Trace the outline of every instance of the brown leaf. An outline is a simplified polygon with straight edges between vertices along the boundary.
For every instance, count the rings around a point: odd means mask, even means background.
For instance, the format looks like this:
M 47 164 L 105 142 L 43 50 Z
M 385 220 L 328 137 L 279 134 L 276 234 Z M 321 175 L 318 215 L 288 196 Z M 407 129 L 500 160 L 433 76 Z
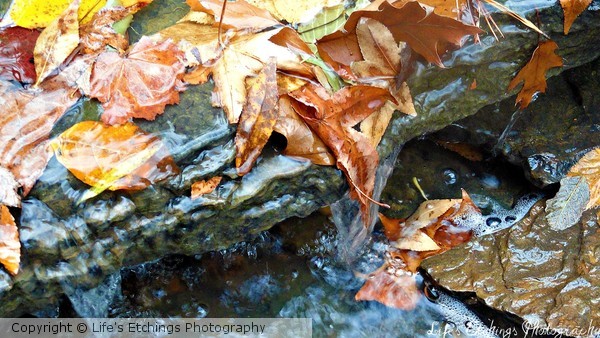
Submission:
M 309 160 L 313 163 L 319 165 L 335 165 L 335 160 L 323 142 L 308 126 L 293 109 L 289 96 L 284 95 L 279 98 L 279 107 L 278 118 L 273 130 L 283 135 L 287 140 L 287 145 L 282 154 L 287 156 L 304 158 Z
M 591 4 L 592 0 L 560 0 L 560 3 L 563 9 L 564 13 L 564 34 L 567 35 L 572 25 L 577 17 Z
M 590 199 L 585 209 L 589 209 L 600 206 L 600 148 L 595 148 L 582 157 L 568 172 L 568 176 L 577 177 L 584 177 L 588 184 L 590 192 Z
M 0 104 L 4 109 L 5 114 L 0 115 L 0 166 L 10 171 L 23 190 L 23 195 L 27 195 L 37 179 L 41 174 L 51 156 L 51 152 L 47 148 L 48 143 L 47 139 L 56 121 L 61 118 L 68 108 L 74 104 L 80 96 L 77 86 L 78 76 L 89 67 L 90 60 L 74 59 L 70 65 L 56 76 L 48 79 L 40 84 L 37 89 L 23 89 L 7 82 L 0 81 L 0 90 L 3 94 L 0 98 Z
M 404 219 L 395 219 L 389 218 L 383 214 L 379 212 L 379 218 L 381 222 L 384 227 L 384 233 L 386 237 L 387 237 L 389 241 L 397 241 L 400 237 L 400 233 L 401 229 L 404 225 Z
M 245 30 L 253 32 L 258 32 L 270 27 L 281 25 L 268 11 L 254 6 L 243 0 L 237 0 L 235 1 L 228 1 L 226 7 L 222 22 L 224 26 L 238 30 Z M 187 4 L 195 11 L 199 11 L 207 13 L 214 16 L 216 24 L 220 21 L 223 2 L 222 0 L 186 0 Z
M 547 87 L 546 80 L 546 72 L 550 69 L 556 67 L 563 67 L 563 59 L 554 52 L 558 47 L 554 41 L 549 40 L 547 41 L 541 41 L 532 56 L 530 61 L 526 64 L 510 82 L 508 88 L 509 92 L 522 82 L 525 82 L 517 97 L 515 105 L 519 104 L 521 109 L 526 108 L 530 103 L 534 95 L 538 92 L 545 93 Z
M 36 76 L 34 63 L 31 61 L 33 57 L 33 50 L 37 39 L 40 33 L 36 30 L 27 29 L 20 27 L 5 27 L 0 29 L 0 80 L 14 80 L 25 83 L 31 83 L 35 81 Z
M 417 289 L 416 278 L 413 274 L 408 272 L 400 267 L 396 267 L 388 263 L 368 277 L 364 284 L 355 296 L 356 301 L 377 301 L 387 306 L 405 310 L 410 310 L 414 309 L 421 296 Z
M 363 10 L 352 13 L 342 30 L 326 36 L 317 42 L 320 54 L 325 61 L 332 60 L 332 65 L 336 70 L 340 66 L 350 66 L 352 62 L 361 60 L 361 54 L 355 34 L 357 24 L 361 18 L 369 18 L 377 20 L 389 29 L 396 41 L 405 41 L 416 52 L 423 56 L 426 60 L 439 66 L 443 67 L 439 54 L 443 52 L 450 45 L 459 46 L 464 36 L 482 33 L 478 27 L 466 25 L 459 21 L 433 13 L 429 7 L 424 7 L 416 1 L 409 2 L 400 7 L 383 1 L 376 11 L 370 10 Z
M 242 176 L 248 173 L 251 169 L 271 135 L 274 126 L 277 120 L 277 109 L 278 91 L 276 77 L 276 67 L 275 58 L 271 58 L 264 67 L 257 77 L 248 81 L 248 98 L 240 118 L 235 139 L 237 151 L 236 158 L 236 166 L 238 175 Z
M 207 180 L 203 180 L 199 181 L 193 183 L 191 187 L 191 198 L 194 199 L 206 194 L 213 192 L 220 183 L 223 177 L 220 176 L 216 176 Z
M 153 120 L 158 114 L 162 114 L 167 104 L 175 104 L 179 102 L 179 91 L 185 90 L 180 80 L 183 76 L 184 68 L 183 60 L 184 55 L 170 39 L 157 42 L 147 37 L 143 37 L 123 58 L 117 52 L 105 52 L 99 55 L 92 72 L 90 96 L 99 99 L 103 104 L 105 110 L 102 116 L 104 122 L 110 124 L 117 124 L 124 123 L 132 117 Z
M 19 233 L 13 217 L 10 213 L 9 209 L 5 205 L 0 205 L 0 262 L 10 274 L 15 275 L 19 272 L 20 256 L 20 251 L 21 245 L 19 239 Z
M 113 7 L 105 8 L 95 13 L 91 21 L 86 24 L 81 26 L 80 30 L 82 51 L 85 53 L 94 53 L 103 51 L 107 45 L 116 49 L 121 53 L 125 51 L 129 45 L 128 40 L 122 35 L 114 31 L 113 24 L 134 13 L 146 5 L 146 3 L 141 3 L 128 7 Z
M 158 137 L 145 133 L 136 126 L 130 123 L 114 126 L 110 126 L 94 121 L 83 121 L 68 129 L 55 139 L 51 143 L 58 161 L 62 164 L 76 177 L 85 183 L 93 187 L 86 198 L 90 198 L 106 189 L 113 190 L 125 189 L 130 190 L 139 190 L 177 173 L 179 169 Z
M 62 14 L 42 31 L 37 40 L 34 50 L 34 59 L 37 76 L 36 85 L 38 85 L 61 65 L 79 44 L 79 32 L 78 11 L 80 0 L 74 0 Z
M 336 158 L 338 168 L 344 172 L 350 186 L 350 196 L 359 201 L 364 223 L 369 224 L 369 208 L 373 192 L 376 169 L 378 165 L 378 154 L 374 147 L 364 135 L 352 128 L 378 109 L 388 100 L 394 100 L 387 90 L 375 87 L 360 86 L 345 87 L 331 95 L 322 87 L 310 83 L 302 88 L 289 94 L 294 100 L 292 104 L 295 110 L 329 148 Z

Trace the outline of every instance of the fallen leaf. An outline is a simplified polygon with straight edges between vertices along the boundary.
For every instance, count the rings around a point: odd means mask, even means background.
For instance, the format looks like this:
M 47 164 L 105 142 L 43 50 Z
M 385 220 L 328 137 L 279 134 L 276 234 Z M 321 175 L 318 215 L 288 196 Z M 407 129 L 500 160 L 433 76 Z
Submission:
M 13 217 L 10 213 L 9 209 L 5 205 L 0 205 L 0 262 L 13 277 L 19 272 L 20 256 L 20 251 L 21 245 L 19 239 L 19 233 Z
M 569 171 L 567 175 L 571 177 L 584 177 L 589 187 L 590 196 L 589 201 L 586 206 L 586 209 L 589 209 L 600 206 L 600 148 L 595 148 L 583 156 Z
M 526 64 L 510 82 L 508 88 L 509 91 L 515 88 L 519 83 L 524 82 L 523 86 L 518 95 L 515 104 L 520 104 L 520 109 L 524 109 L 530 104 L 533 97 L 537 92 L 545 93 L 547 87 L 546 80 L 546 72 L 550 69 L 556 67 L 563 67 L 563 59 L 554 52 L 558 47 L 554 41 L 548 40 L 546 41 L 541 41 L 532 56 L 530 61 Z
M 312 43 L 326 35 L 330 34 L 342 27 L 346 21 L 346 9 L 344 4 L 338 4 L 340 5 L 325 8 L 319 13 L 309 22 L 301 24 L 298 26 L 297 30 L 303 40 Z
M 384 233 L 386 237 L 390 241 L 397 241 L 400 237 L 400 233 L 401 229 L 404 225 L 404 219 L 397 219 L 389 218 L 383 214 L 379 212 L 379 218 L 384 228 Z
M 81 200 L 93 197 L 106 189 L 113 190 L 125 189 L 130 190 L 139 190 L 177 173 L 179 169 L 158 137 L 145 133 L 132 123 L 113 126 L 94 121 L 85 121 L 77 124 L 65 131 L 50 143 L 58 161 L 66 167 L 76 178 L 93 187 Z
M 590 203 L 590 188 L 585 177 L 579 176 L 561 178 L 560 184 L 560 188 L 555 197 L 547 201 L 546 206 L 546 218 L 551 228 L 555 230 L 564 230 L 569 228 L 578 222 L 586 208 L 586 204 Z
M 145 6 L 145 2 L 128 7 L 113 7 L 105 8 L 95 13 L 91 21 L 86 24 L 81 26 L 80 31 L 82 52 L 90 54 L 100 52 L 104 50 L 107 45 L 115 48 L 118 52 L 122 53 L 128 48 L 129 44 L 128 40 L 123 35 L 116 32 L 113 28 L 113 24 L 134 13 Z
M 103 104 L 105 110 L 102 116 L 104 122 L 110 124 L 119 124 L 124 123 L 131 118 L 143 118 L 153 121 L 158 114 L 163 114 L 166 104 L 175 104 L 179 102 L 179 91 L 185 90 L 181 81 L 184 73 L 183 52 L 179 50 L 176 44 L 169 40 L 156 41 L 144 36 L 124 57 L 115 52 L 105 52 L 99 55 L 92 72 L 90 97 L 99 99 Z
M 329 7 L 339 5 L 343 0 L 305 0 L 301 1 L 287 0 L 248 0 L 249 3 L 255 6 L 266 10 L 273 15 L 274 18 L 285 21 L 291 24 L 296 24 L 308 21 L 323 10 L 324 7 Z
M 479 148 L 471 144 L 465 143 L 458 143 L 446 141 L 436 141 L 436 145 L 437 144 L 446 149 L 456 153 L 465 158 L 471 161 L 476 162 L 482 161 L 484 158 L 484 156 Z
M 440 248 L 433 239 L 423 232 L 421 231 L 416 231 L 413 235 L 409 237 L 401 238 L 392 245 L 396 248 L 402 250 L 423 251 L 435 251 L 440 250 Z
M 69 6 L 57 19 L 52 22 L 42 31 L 37 40 L 34 50 L 34 59 L 37 77 L 36 86 L 40 83 L 59 67 L 75 49 L 79 43 L 79 23 L 77 17 L 77 11 L 80 1 L 74 0 Z
M 567 35 L 572 25 L 577 17 L 591 4 L 592 0 L 560 0 L 560 3 L 563 9 L 564 13 L 564 34 Z
M 235 141 L 237 150 L 236 157 L 236 166 L 238 175 L 242 176 L 248 173 L 251 169 L 270 137 L 277 119 L 277 111 L 278 91 L 276 77 L 276 67 L 275 58 L 271 58 L 264 67 L 257 77 L 249 79 L 247 92 L 248 97 L 238 125 Z
M 34 63 L 31 61 L 33 58 L 33 50 L 37 39 L 40 34 L 39 31 L 17 27 L 6 27 L 0 29 L 0 80 L 14 80 L 25 83 L 31 83 L 35 81 L 36 76 Z
M 411 236 L 418 230 L 437 222 L 441 216 L 445 214 L 450 208 L 460 205 L 464 201 L 461 199 L 440 199 L 438 200 L 430 200 L 423 202 L 411 216 L 405 221 L 405 225 L 402 229 L 401 236 Z
M 278 118 L 273 130 L 283 135 L 287 141 L 287 145 L 283 152 L 285 156 L 297 157 L 307 159 L 313 163 L 319 165 L 335 165 L 335 159 L 328 150 L 326 145 L 321 140 L 308 126 L 293 109 L 289 96 L 284 95 L 279 98 L 279 109 Z
M 193 183 L 191 187 L 191 198 L 194 199 L 206 194 L 213 192 L 220 183 L 223 177 L 220 176 L 216 176 L 207 180 L 203 180 L 199 181 Z
M 21 200 L 18 194 L 19 183 L 16 180 L 13 174 L 8 170 L 1 166 L 0 167 L 0 205 L 3 205 L 15 207 L 19 207 Z
M 254 6 L 243 0 L 238 0 L 234 1 L 227 1 L 226 9 L 221 22 L 224 26 L 238 30 L 246 30 L 252 32 L 258 32 L 270 27 L 281 25 L 268 11 Z M 216 24 L 220 21 L 223 2 L 222 0 L 186 0 L 187 4 L 191 7 L 192 10 L 204 12 L 214 16 Z
M 352 128 L 378 109 L 388 100 L 394 100 L 387 90 L 375 87 L 360 86 L 345 87 L 331 95 L 322 87 L 309 83 L 304 87 L 289 94 L 294 100 L 292 104 L 295 110 L 328 147 L 336 158 L 337 167 L 344 172 L 350 186 L 350 196 L 359 201 L 364 224 L 370 224 L 369 208 L 372 197 L 376 170 L 378 163 L 378 154 L 374 147 L 364 135 Z
M 69 6 L 73 0 L 16 0 L 12 2 L 9 14 L 16 25 L 26 28 L 41 28 L 46 27 L 61 15 Z M 106 5 L 107 0 L 82 0 L 78 10 L 78 21 L 82 23 L 86 23 L 91 20 L 93 14 Z
M 416 279 L 415 275 L 411 274 L 400 268 L 396 268 L 386 265 L 373 274 L 369 275 L 364 284 L 355 296 L 356 301 L 376 301 L 390 307 L 406 310 L 411 310 L 415 308 L 421 296 L 417 288 Z

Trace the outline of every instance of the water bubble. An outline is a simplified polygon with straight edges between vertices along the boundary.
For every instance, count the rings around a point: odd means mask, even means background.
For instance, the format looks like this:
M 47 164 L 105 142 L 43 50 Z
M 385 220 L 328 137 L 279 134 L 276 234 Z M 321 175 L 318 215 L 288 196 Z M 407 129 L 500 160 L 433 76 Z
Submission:
M 491 227 L 495 227 L 499 225 L 502 221 L 500 218 L 494 217 L 490 217 L 486 220 L 486 224 Z
M 450 185 L 455 184 L 457 181 L 457 175 L 456 171 L 453 170 L 448 168 L 443 171 L 443 180 L 445 184 Z
M 514 216 L 506 216 L 505 219 L 505 221 L 510 223 L 515 222 L 517 218 Z

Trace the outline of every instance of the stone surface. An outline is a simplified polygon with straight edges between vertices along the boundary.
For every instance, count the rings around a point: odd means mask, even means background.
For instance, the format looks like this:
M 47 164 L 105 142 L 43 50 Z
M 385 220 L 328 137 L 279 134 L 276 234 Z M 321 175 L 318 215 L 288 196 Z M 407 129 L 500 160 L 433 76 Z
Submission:
M 600 328 L 600 260 L 600 229 L 598 225 L 598 216 L 594 210 L 585 212 L 580 222 L 568 229 L 559 232 L 550 229 L 545 216 L 543 200 L 534 206 L 526 218 L 511 228 L 495 234 L 474 239 L 465 245 L 426 260 L 423 265 L 432 276 L 444 286 L 457 291 L 473 291 L 489 305 L 495 308 L 508 311 L 523 317 L 527 322 L 560 330 L 570 330 L 571 334 L 577 330 L 586 330 L 590 327 Z

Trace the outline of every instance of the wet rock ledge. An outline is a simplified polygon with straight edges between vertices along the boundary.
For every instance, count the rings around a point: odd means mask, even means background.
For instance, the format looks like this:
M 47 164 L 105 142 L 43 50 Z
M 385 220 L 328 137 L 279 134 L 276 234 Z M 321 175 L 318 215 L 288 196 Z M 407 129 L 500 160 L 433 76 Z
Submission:
M 161 135 L 182 169 L 182 175 L 138 193 L 104 193 L 92 201 L 76 206 L 75 201 L 86 188 L 55 161 L 51 162 L 30 196 L 24 201 L 20 221 L 20 233 L 23 246 L 22 272 L 14 278 L 0 270 L 0 316 L 15 316 L 53 306 L 62 294 L 94 287 L 108 275 L 117 271 L 122 267 L 156 259 L 169 254 L 179 253 L 191 255 L 226 247 L 238 241 L 246 239 L 288 217 L 305 215 L 338 199 L 346 188 L 341 174 L 333 168 L 318 167 L 278 155 L 276 151 L 265 154 L 251 174 L 239 179 L 233 169 L 234 147 L 232 142 L 234 129 L 228 126 L 221 111 L 209 106 L 210 86 L 190 87 L 182 96 L 180 105 L 171 107 L 153 123 L 139 122 L 141 128 Z M 498 43 L 489 35 L 483 36 L 481 45 L 467 44 L 463 49 L 450 55 L 443 70 L 418 64 L 416 74 L 409 80 L 419 117 L 398 116 L 392 122 L 378 149 L 382 159 L 391 155 L 394 148 L 419 135 L 440 129 L 452 122 L 473 114 L 483 107 L 506 98 L 505 88 L 516 71 L 528 60 L 537 42 L 537 35 L 517 26 L 505 16 L 496 14 L 495 19 L 507 37 Z M 518 2 L 516 10 L 533 18 L 537 6 L 542 27 L 561 47 L 559 53 L 566 61 L 566 67 L 554 73 L 589 62 L 600 55 L 600 13 L 598 0 L 576 21 L 567 37 L 562 34 L 562 10 L 555 1 L 539 1 Z M 82 101 L 65 116 L 55 133 L 80 120 L 97 119 L 99 109 L 94 102 Z M 195 200 L 189 198 L 189 187 L 193 181 L 217 175 L 225 176 L 224 182 L 214 193 Z M 139 14 L 153 16 L 152 11 L 166 8 L 163 1 L 158 0 Z M 149 34 L 161 28 L 161 22 L 137 29 L 138 34 Z M 476 78 L 478 85 L 476 90 L 467 89 Z

